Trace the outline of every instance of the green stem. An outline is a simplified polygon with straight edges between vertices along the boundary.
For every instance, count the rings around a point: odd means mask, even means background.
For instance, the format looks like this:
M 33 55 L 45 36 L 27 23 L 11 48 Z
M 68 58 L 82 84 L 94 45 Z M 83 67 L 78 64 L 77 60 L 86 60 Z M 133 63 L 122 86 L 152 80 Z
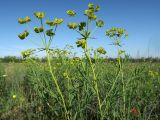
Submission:
M 125 89 L 124 76 L 123 72 L 122 63 L 121 57 L 120 55 L 118 60 L 120 68 L 120 69 L 122 80 L 123 89 L 122 87 L 123 91 L 123 113 L 124 111 L 123 115 L 123 119 L 126 120 L 126 114 L 125 116 L 126 112 L 126 103 L 125 105 L 126 101 L 126 100 L 125 94 L 126 95 L 125 91 L 126 93 Z
M 99 92 L 97 80 L 94 67 L 93 66 L 91 59 L 90 52 L 88 52 L 88 46 L 86 42 L 86 44 L 85 50 L 86 56 L 87 58 L 91 67 L 92 73 L 93 73 L 94 87 L 95 88 L 98 101 L 98 103 L 100 115 L 101 120 L 104 120 L 102 119 L 102 115 L 101 102 Z M 86 39 L 86 41 L 87 41 L 87 40 Z
M 53 71 L 51 65 L 50 55 L 48 50 L 46 50 L 47 58 L 47 60 L 50 72 L 53 80 L 56 86 L 58 92 L 62 100 L 63 106 L 65 111 L 65 115 L 67 119 L 68 120 L 70 119 L 68 115 L 68 113 L 65 102 L 64 97 L 58 83 L 53 73 Z

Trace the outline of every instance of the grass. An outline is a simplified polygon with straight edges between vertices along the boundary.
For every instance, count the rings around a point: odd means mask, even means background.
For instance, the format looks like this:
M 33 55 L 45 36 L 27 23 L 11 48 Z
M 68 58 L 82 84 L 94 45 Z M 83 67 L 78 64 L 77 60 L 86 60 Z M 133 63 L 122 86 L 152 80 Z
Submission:
M 123 83 L 121 80 L 121 76 L 117 72 L 117 67 L 115 63 L 109 62 L 96 62 L 95 67 L 97 80 L 100 100 L 101 100 L 101 108 L 104 112 L 103 113 L 103 119 L 124 119 L 124 112 L 125 114 L 125 119 L 129 120 L 133 119 L 138 120 L 157 120 L 160 118 L 159 111 L 159 104 L 160 97 L 159 93 L 160 83 L 160 63 L 149 63 L 145 62 L 140 64 L 136 63 L 127 62 L 124 66 L 124 74 L 123 79 L 125 83 L 125 95 L 123 88 Z M 47 68 L 47 63 L 43 63 L 31 61 L 27 61 L 22 64 L 15 63 L 3 64 L 1 62 L 1 76 L 5 74 L 8 76 L 4 77 L 1 77 L 1 82 L 0 86 L 1 90 L 1 96 L 0 103 L 1 107 L 0 112 L 1 119 L 7 120 L 10 119 L 43 119 L 41 120 L 50 119 L 66 119 L 64 107 L 61 101 L 61 97 L 58 92 L 51 75 L 48 66 Z M 84 73 L 80 63 L 76 61 L 63 59 L 63 61 L 52 62 L 52 67 L 54 63 L 54 73 L 63 95 L 66 106 L 67 112 L 69 119 L 100 119 L 99 107 L 98 106 L 97 96 L 92 75 L 88 75 L 85 79 L 82 74 L 87 74 Z M 124 95 L 125 97 L 125 109 L 124 106 Z M 17 95 L 14 100 L 13 95 Z

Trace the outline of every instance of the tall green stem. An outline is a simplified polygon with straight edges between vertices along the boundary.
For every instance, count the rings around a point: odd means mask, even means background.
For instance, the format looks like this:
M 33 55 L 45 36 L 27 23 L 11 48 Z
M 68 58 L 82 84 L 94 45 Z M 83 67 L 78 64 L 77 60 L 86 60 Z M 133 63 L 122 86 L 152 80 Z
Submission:
M 51 62 L 49 50 L 46 50 L 47 57 L 48 67 L 49 65 L 49 70 L 51 74 L 53 80 L 56 86 L 57 91 L 59 94 L 61 98 L 65 112 L 65 115 L 67 119 L 68 120 L 70 119 L 68 115 L 68 113 L 65 102 L 64 97 L 58 83 L 53 73 L 52 67 L 51 66 Z
M 91 67 L 91 68 L 93 74 L 94 86 L 96 93 L 97 96 L 99 109 L 100 115 L 101 120 L 102 120 L 102 115 L 101 102 L 99 92 L 97 80 L 94 67 L 93 66 L 91 59 L 90 52 L 88 52 L 88 46 L 86 42 L 86 45 L 85 50 L 86 56 L 87 58 Z M 87 41 L 87 40 L 86 39 L 86 41 Z

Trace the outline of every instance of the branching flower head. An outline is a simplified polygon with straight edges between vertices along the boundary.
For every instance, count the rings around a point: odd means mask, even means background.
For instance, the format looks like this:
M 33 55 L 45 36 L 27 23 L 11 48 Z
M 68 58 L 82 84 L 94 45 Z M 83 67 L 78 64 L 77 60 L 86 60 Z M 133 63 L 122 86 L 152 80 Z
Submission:
M 70 23 L 67 25 L 69 29 L 76 29 L 78 26 L 78 24 L 76 23 Z
M 55 18 L 53 22 L 53 25 L 61 25 L 59 24 L 63 23 L 64 20 L 61 18 L 62 19 Z
M 121 39 L 127 37 L 128 35 L 128 34 L 125 29 L 121 28 L 111 28 L 111 29 L 106 31 L 106 36 L 110 37 L 113 41 L 113 45 L 115 45 L 121 47 L 122 46 L 121 41 Z
M 104 21 L 100 20 L 97 20 L 96 22 L 96 26 L 99 27 L 103 27 L 104 25 Z
M 105 49 L 101 47 L 99 47 L 98 49 L 97 47 L 97 52 L 101 54 L 106 54 L 107 53 Z
M 61 22 L 62 24 L 64 20 L 62 18 L 60 19 L 56 18 L 52 21 L 48 20 L 45 21 L 45 23 L 50 26 L 55 26 L 56 24 L 56 26 L 61 24 Z
M 19 34 L 18 37 L 22 40 L 26 38 L 29 34 L 29 33 L 26 29 L 24 32 Z
M 43 12 L 35 12 L 34 15 L 35 15 L 37 19 L 41 19 L 45 17 L 45 13 Z
M 77 13 L 73 10 L 67 10 L 66 13 L 70 16 L 75 16 L 76 14 Z
M 98 12 L 100 10 L 100 6 L 99 5 L 95 5 L 90 3 L 88 5 L 89 10 L 91 10 L 95 12 Z
M 89 17 L 87 18 L 90 20 L 96 20 L 97 18 L 97 17 L 94 13 L 99 11 L 100 10 L 100 6 L 99 5 L 95 5 L 90 3 L 89 5 L 88 3 L 88 8 L 89 9 L 85 10 L 85 15 Z
M 111 28 L 111 29 L 106 31 L 106 35 L 110 37 L 117 37 L 128 36 L 128 35 L 125 29 L 121 28 Z
M 93 10 L 85 10 L 85 15 L 88 16 L 89 21 L 90 20 L 96 20 L 97 18 L 97 16 L 95 15 Z
M 44 31 L 44 28 L 42 27 L 35 27 L 34 30 L 36 33 L 40 33 Z
M 47 20 L 46 19 L 45 23 L 50 26 L 54 26 L 54 25 L 53 21 Z
M 46 31 L 46 35 L 50 37 L 54 36 L 55 34 L 53 31 L 53 29 L 50 29 Z
M 78 41 L 77 39 L 76 45 L 77 43 L 77 47 L 82 47 L 84 49 L 86 46 L 86 40 L 84 39 L 79 39 Z
M 18 21 L 19 24 L 23 24 L 27 23 L 31 21 L 30 17 L 26 16 L 23 20 L 23 18 L 19 18 Z
M 29 57 L 33 54 L 34 54 L 35 49 L 27 49 L 29 50 L 22 51 L 21 54 L 24 59 L 25 59 Z
M 86 22 L 80 22 L 79 26 L 78 24 L 79 30 L 80 31 L 84 30 L 84 29 L 86 26 Z

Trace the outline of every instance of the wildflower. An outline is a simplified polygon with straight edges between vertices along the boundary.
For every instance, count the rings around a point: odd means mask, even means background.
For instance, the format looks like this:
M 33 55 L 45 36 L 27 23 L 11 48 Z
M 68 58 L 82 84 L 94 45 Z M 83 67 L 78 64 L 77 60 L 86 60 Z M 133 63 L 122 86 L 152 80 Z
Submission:
M 84 39 L 79 39 L 78 41 L 77 39 L 76 45 L 77 43 L 77 47 L 82 47 L 84 49 L 86 46 L 86 40 Z
M 18 21 L 18 23 L 23 24 L 27 22 L 25 21 L 21 18 L 19 18 Z
M 103 48 L 101 47 L 97 49 L 97 52 L 101 54 L 106 54 L 106 50 Z
M 27 16 L 26 15 L 25 19 L 20 18 L 18 19 L 18 23 L 23 24 L 30 22 L 32 20 Z
M 104 25 L 104 21 L 100 20 L 97 20 L 96 22 L 96 26 L 99 27 L 103 27 Z
M 76 14 L 77 13 L 73 10 L 67 10 L 67 12 L 66 13 L 70 16 L 75 16 Z
M 87 18 L 90 20 L 96 20 L 97 18 L 97 17 L 94 13 L 93 15 L 94 10 L 88 9 L 90 10 L 85 10 L 85 15 L 89 17 Z
M 36 49 L 27 49 L 29 50 L 22 51 L 21 54 L 22 55 L 24 59 L 30 57 L 33 53 L 35 50 Z
M 138 109 L 137 111 L 136 107 L 133 107 L 131 112 L 133 116 L 137 117 L 139 114 Z
M 106 31 L 106 35 L 110 37 L 122 37 L 124 34 L 124 36 L 128 36 L 128 33 L 126 33 L 126 30 L 121 28 L 111 28 L 111 29 Z
M 95 12 L 98 12 L 100 10 L 100 6 L 98 5 L 96 5 Z
M 81 31 L 85 28 L 83 27 L 86 27 L 86 22 L 80 22 L 80 24 L 78 26 L 80 31 Z
M 46 35 L 50 37 L 55 35 L 55 32 L 54 34 L 53 29 L 50 29 L 46 31 Z
M 69 29 L 76 29 L 78 27 L 77 23 L 70 23 L 67 25 Z
M 118 50 L 118 54 L 119 56 L 125 53 L 125 51 L 123 50 Z
M 16 95 L 13 95 L 12 98 L 15 99 L 16 99 Z
M 41 19 L 45 17 L 45 13 L 43 12 L 35 12 L 34 15 L 35 15 L 37 19 Z
M 53 22 L 53 25 L 59 25 L 65 20 L 61 19 L 55 18 Z
M 3 75 L 2 76 L 2 77 L 6 77 L 9 76 L 5 74 Z
M 34 30 L 36 33 L 40 33 L 44 31 L 44 28 L 42 27 L 37 28 L 39 27 L 35 27 Z
M 50 26 L 54 26 L 54 23 L 52 21 L 46 20 L 45 23 Z
M 24 19 L 26 22 L 26 23 L 31 21 L 30 17 L 26 16 L 26 18 Z
M 89 3 L 88 6 L 89 9 L 94 9 L 94 4 Z
M 29 34 L 27 30 L 23 31 L 25 32 L 19 34 L 18 37 L 22 40 L 26 38 Z
M 85 10 L 85 15 L 87 15 L 87 16 L 94 13 L 94 10 L 88 9 L 90 10 Z
M 90 14 L 89 16 L 88 14 L 88 18 L 91 20 L 96 20 L 97 18 L 98 17 L 94 14 Z

